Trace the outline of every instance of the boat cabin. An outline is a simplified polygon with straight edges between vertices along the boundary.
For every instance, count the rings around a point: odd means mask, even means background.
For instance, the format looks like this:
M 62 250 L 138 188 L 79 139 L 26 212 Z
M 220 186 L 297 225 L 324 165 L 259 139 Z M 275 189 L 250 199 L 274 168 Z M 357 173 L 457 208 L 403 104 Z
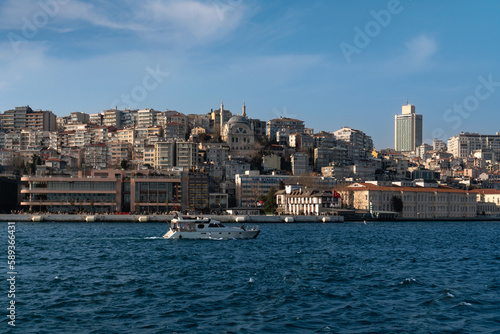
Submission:
M 202 222 L 198 222 L 174 221 L 172 223 L 172 229 L 176 231 L 187 232 L 193 232 L 197 231 L 201 232 L 206 231 L 212 231 L 217 230 L 221 228 L 226 228 L 226 226 L 220 223 L 212 222 L 208 219 Z

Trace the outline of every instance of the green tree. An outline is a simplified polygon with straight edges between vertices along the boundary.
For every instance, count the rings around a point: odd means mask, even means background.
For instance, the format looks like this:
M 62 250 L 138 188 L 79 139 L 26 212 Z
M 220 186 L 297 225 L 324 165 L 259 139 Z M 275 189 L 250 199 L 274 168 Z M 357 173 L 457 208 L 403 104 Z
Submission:
M 37 154 L 33 154 L 30 162 L 27 163 L 27 172 L 32 175 L 36 174 L 37 165 L 41 165 L 41 159 L 39 155 Z
M 258 169 L 258 170 L 262 171 L 262 156 L 260 153 L 256 153 L 251 157 L 249 162 L 251 167 L 254 169 Z
M 122 169 L 126 170 L 128 167 L 128 160 L 124 159 L 120 162 L 122 163 L 120 164 Z
M 259 199 L 264 202 L 263 208 L 265 212 L 272 213 L 276 212 L 277 207 L 276 202 L 276 198 L 275 193 L 276 195 L 276 189 L 273 187 L 271 187 L 266 195 L 260 197 Z
M 212 138 L 213 137 L 206 133 L 202 133 L 198 135 L 198 137 L 199 141 L 203 142 L 207 142 L 211 140 Z
M 281 157 L 281 170 L 283 171 L 290 172 L 291 174 L 292 170 L 291 165 L 291 161 L 289 157 Z
M 261 144 L 264 149 L 268 149 L 271 144 L 266 136 L 264 136 L 260 141 Z
M 391 199 L 392 205 L 395 211 L 398 212 L 402 212 L 403 208 L 403 202 L 401 198 L 396 196 L 393 196 Z

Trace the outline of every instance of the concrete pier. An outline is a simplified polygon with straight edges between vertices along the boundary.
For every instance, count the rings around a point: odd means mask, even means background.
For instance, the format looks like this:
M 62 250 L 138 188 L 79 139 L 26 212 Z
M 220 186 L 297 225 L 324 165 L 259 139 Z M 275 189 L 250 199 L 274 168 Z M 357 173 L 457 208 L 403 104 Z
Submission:
M 138 223 L 153 222 L 165 222 L 169 221 L 174 217 L 171 215 L 111 215 L 89 214 L 85 215 L 81 214 L 0 214 L 0 222 L 37 222 L 42 224 L 46 222 L 113 222 L 134 222 Z M 210 218 L 227 223 L 285 223 L 324 222 L 339 223 L 344 222 L 344 216 L 292 216 L 288 215 L 278 216 L 268 216 L 262 215 L 258 216 L 242 215 L 202 215 L 206 218 Z

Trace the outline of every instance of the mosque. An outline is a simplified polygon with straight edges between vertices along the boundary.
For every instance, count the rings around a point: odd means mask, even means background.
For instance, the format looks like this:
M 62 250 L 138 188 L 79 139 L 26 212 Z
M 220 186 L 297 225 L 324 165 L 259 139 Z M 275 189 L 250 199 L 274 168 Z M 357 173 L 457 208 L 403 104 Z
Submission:
M 246 150 L 253 149 L 255 140 L 255 136 L 254 131 L 251 126 L 246 116 L 246 107 L 243 103 L 242 115 L 236 115 L 231 117 L 223 127 L 222 140 L 226 142 L 229 146 L 230 150 Z

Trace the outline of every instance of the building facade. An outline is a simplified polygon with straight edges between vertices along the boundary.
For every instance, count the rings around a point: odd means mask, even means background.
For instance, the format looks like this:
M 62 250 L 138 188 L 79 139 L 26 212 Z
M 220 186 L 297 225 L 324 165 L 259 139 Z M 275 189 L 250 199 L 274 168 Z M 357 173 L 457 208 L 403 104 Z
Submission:
M 302 152 L 297 152 L 291 155 L 291 159 L 292 171 L 293 175 L 300 175 L 305 174 L 311 172 L 311 170 L 309 160 L 309 154 Z
M 93 170 L 88 173 L 80 171 L 77 176 L 25 176 L 20 179 L 24 185 L 21 190 L 21 207 L 26 210 L 35 211 L 62 212 L 83 212 L 99 214 L 118 212 L 152 213 L 157 212 L 169 212 L 173 210 L 185 210 L 200 205 L 197 201 L 200 197 L 207 200 L 202 202 L 208 206 L 208 191 L 197 186 L 200 182 L 189 181 L 189 173 L 172 172 L 156 176 L 144 175 L 137 171 L 134 176 L 128 176 L 124 170 Z M 188 192 L 192 187 L 199 197 L 191 197 Z
M 471 133 L 463 132 L 459 134 L 452 137 L 448 140 L 448 152 L 452 154 L 456 158 L 464 159 L 470 157 L 474 151 L 481 150 L 491 150 L 496 156 L 500 156 L 500 133 L 493 135 L 483 135 L 476 133 Z
M 291 133 L 304 133 L 304 121 L 296 119 L 285 117 L 279 117 L 281 118 L 272 119 L 267 122 L 266 133 L 269 140 L 274 141 L 276 140 L 276 133 L 282 129 L 289 129 Z
M 255 137 L 254 133 L 248 121 L 245 117 L 236 115 L 231 117 L 224 126 L 222 140 L 226 142 L 229 146 L 230 150 L 247 150 L 252 149 L 254 145 Z
M 303 215 L 318 215 L 333 214 L 335 208 L 338 208 L 338 197 L 334 197 L 334 190 L 308 189 L 304 189 L 291 190 L 288 185 L 285 190 L 281 190 L 276 194 L 277 204 L 277 211 L 284 214 Z
M 344 127 L 334 132 L 334 135 L 338 141 L 339 140 L 348 143 L 347 150 L 348 158 L 353 161 L 358 161 L 361 159 L 365 159 L 373 150 L 373 141 L 371 136 L 366 135 L 363 131 L 355 129 L 348 127 Z
M 408 104 L 402 106 L 402 114 L 395 115 L 395 151 L 401 151 L 412 152 L 416 150 L 416 148 L 422 144 L 423 126 L 423 116 L 415 113 L 415 106 Z
M 270 188 L 273 187 L 277 190 L 281 181 L 284 181 L 290 176 L 286 175 L 262 175 L 257 171 L 246 171 L 245 174 L 238 174 L 235 176 L 236 194 L 236 205 L 240 207 L 256 207 L 259 197 L 267 194 Z
M 461 190 L 443 186 L 399 186 L 390 184 L 386 185 L 379 185 L 372 183 L 355 183 L 338 192 L 342 194 L 342 205 L 345 207 L 364 210 L 369 210 L 376 216 L 378 213 L 389 212 L 397 213 L 400 218 L 411 219 L 438 219 L 461 218 L 472 218 L 476 217 L 477 211 L 477 200 L 475 194 Z M 397 207 L 399 202 L 400 208 Z

